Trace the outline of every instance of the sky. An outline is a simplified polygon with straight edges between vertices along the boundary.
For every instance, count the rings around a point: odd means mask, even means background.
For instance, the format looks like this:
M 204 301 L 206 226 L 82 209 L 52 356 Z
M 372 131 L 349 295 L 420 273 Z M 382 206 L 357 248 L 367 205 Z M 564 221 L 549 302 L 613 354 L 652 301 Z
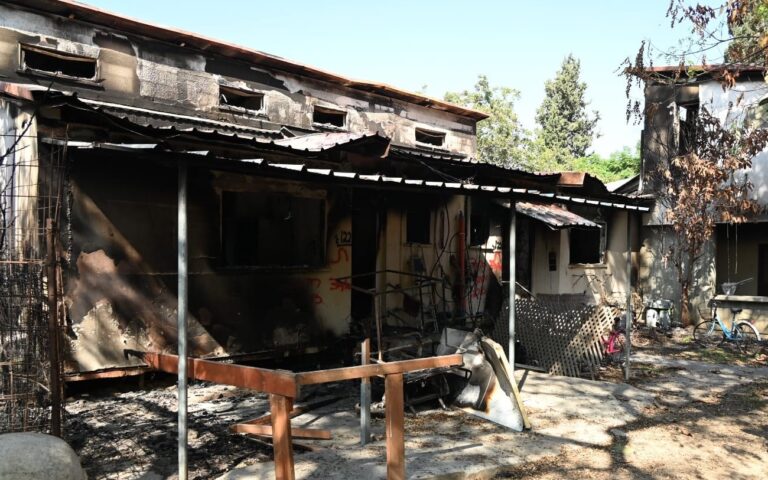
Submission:
M 472 88 L 479 74 L 486 75 L 493 86 L 507 86 L 520 91 L 520 97 L 515 109 L 523 125 L 530 129 L 535 127 L 535 113 L 544 96 L 544 82 L 554 77 L 564 57 L 570 53 L 580 60 L 590 109 L 600 112 L 599 137 L 593 144 L 593 151 L 605 156 L 625 146 L 634 147 L 639 141 L 640 127 L 626 122 L 625 80 L 616 71 L 626 57 L 634 57 L 642 40 L 649 39 L 658 48 L 672 47 L 689 32 L 680 26 L 672 30 L 665 14 L 670 0 L 589 0 L 509 1 L 407 0 L 371 1 L 356 0 L 294 0 L 290 1 L 230 0 L 215 2 L 208 0 L 84 0 L 88 4 L 153 23 L 178 28 L 234 43 L 354 78 L 377 81 L 440 98 L 447 91 L 459 91 Z

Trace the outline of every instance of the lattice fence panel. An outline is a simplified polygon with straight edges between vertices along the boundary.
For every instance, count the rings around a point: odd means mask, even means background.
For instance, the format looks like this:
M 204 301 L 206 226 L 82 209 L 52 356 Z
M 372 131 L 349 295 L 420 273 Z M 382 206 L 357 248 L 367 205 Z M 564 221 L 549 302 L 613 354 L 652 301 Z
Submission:
M 516 335 L 526 353 L 528 363 L 536 364 L 553 374 L 571 376 L 579 376 L 586 371 L 592 373 L 598 368 L 603 357 L 602 353 L 601 336 L 611 328 L 614 315 L 609 307 L 551 300 L 519 299 L 516 303 Z

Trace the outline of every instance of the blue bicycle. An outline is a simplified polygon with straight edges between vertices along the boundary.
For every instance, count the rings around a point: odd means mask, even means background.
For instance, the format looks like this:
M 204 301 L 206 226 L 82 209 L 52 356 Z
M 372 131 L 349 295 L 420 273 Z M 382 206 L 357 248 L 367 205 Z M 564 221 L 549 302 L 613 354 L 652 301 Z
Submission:
M 746 321 L 736 321 L 736 316 L 743 310 L 739 308 L 730 308 L 732 315 L 730 328 L 728 328 L 718 314 L 719 303 L 713 299 L 710 303 L 711 309 L 711 319 L 705 320 L 696 325 L 693 333 L 695 341 L 704 347 L 717 346 L 727 343 L 731 343 L 735 345 L 738 351 L 748 356 L 755 356 L 761 348 L 761 340 L 759 332 L 752 324 Z M 721 287 L 725 295 L 733 295 L 739 285 L 746 283 L 753 279 L 750 278 L 739 282 L 723 283 Z

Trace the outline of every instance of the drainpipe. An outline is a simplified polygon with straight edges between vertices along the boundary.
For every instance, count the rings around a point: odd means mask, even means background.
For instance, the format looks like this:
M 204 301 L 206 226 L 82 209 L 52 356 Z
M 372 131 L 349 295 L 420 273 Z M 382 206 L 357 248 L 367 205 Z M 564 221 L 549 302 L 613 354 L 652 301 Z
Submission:
M 187 275 L 188 267 L 187 220 L 187 165 L 180 161 L 178 170 L 177 237 L 178 298 L 177 315 L 178 392 L 178 480 L 187 480 L 188 476 L 187 453 L 188 433 L 187 428 L 187 319 L 188 297 L 188 279 Z

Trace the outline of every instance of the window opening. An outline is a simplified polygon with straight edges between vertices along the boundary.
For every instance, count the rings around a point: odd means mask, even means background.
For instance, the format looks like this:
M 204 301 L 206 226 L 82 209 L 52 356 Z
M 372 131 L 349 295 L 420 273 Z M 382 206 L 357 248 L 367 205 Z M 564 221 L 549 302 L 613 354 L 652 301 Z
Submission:
M 255 112 L 263 111 L 264 105 L 264 95 L 263 93 L 244 90 L 226 86 L 220 85 L 219 90 L 219 104 L 221 108 L 236 110 L 245 110 Z
M 329 126 L 339 128 L 344 128 L 346 121 L 346 112 L 341 111 L 319 106 L 315 106 L 313 112 L 313 124 L 323 126 Z
M 408 208 L 406 212 L 406 243 L 430 244 L 430 229 L 431 211 L 428 207 L 420 205 L 413 205 Z
M 603 262 L 604 254 L 606 247 L 606 239 L 607 225 L 599 222 L 600 228 L 571 228 L 569 232 L 569 264 L 598 264 Z
M 21 62 L 22 66 L 25 70 L 29 70 L 88 80 L 95 80 L 97 71 L 97 59 L 36 47 L 25 45 L 21 45 Z
M 415 139 L 417 143 L 427 144 L 434 146 L 443 146 L 445 142 L 446 134 L 443 132 L 438 132 L 424 129 L 420 128 L 415 128 Z
M 222 213 L 224 262 L 226 266 L 257 267 L 321 267 L 325 261 L 325 236 L 326 225 L 325 218 L 326 202 L 324 198 L 298 197 L 280 193 L 262 192 L 222 192 Z

